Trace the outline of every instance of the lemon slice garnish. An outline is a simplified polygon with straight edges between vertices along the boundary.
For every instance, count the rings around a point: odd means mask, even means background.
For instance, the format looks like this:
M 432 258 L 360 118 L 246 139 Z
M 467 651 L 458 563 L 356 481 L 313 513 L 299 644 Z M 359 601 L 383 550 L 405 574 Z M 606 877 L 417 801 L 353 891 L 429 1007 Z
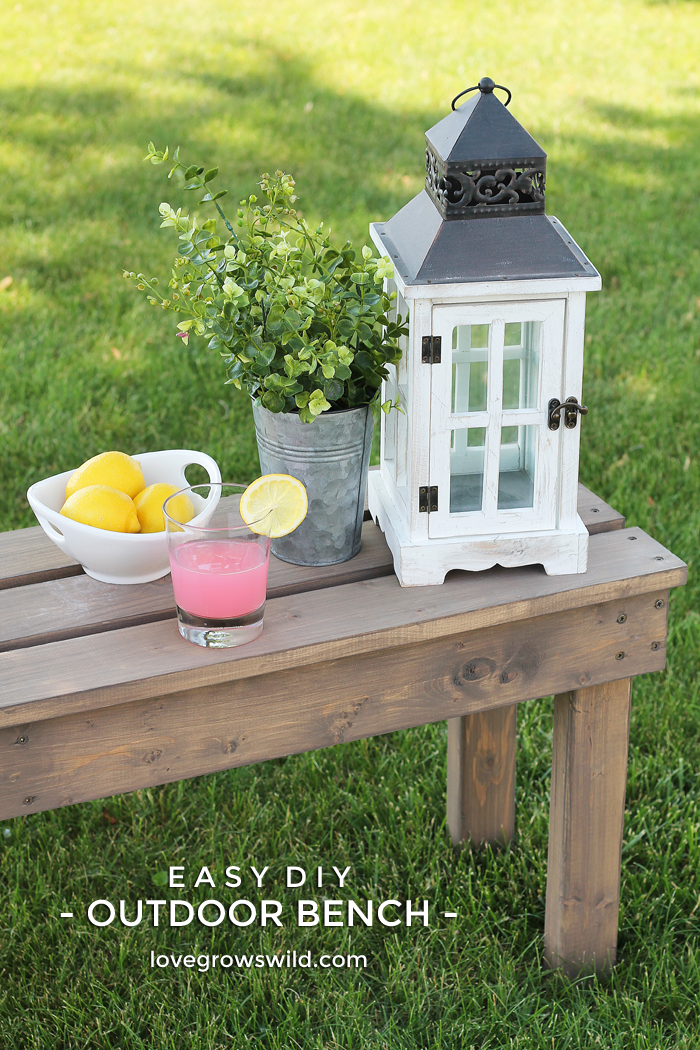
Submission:
M 289 534 L 299 526 L 306 516 L 308 508 L 308 500 L 305 486 L 297 479 L 287 474 L 268 474 L 259 478 L 248 486 L 240 500 L 240 515 L 252 531 L 275 539 Z

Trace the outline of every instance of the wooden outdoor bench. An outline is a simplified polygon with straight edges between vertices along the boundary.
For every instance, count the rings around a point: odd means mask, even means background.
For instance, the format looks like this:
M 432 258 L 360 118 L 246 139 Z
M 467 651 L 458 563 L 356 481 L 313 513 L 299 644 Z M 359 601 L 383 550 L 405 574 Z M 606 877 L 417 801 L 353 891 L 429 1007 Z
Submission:
M 509 841 L 514 831 L 516 709 L 519 702 L 556 693 L 555 704 L 545 935 L 546 963 L 572 974 L 613 965 L 616 950 L 631 677 L 664 668 L 669 590 L 686 582 L 686 565 L 638 528 L 624 529 L 623 518 L 581 485 L 578 509 L 591 534 L 588 573 L 548 578 L 540 567 L 450 574 L 443 586 L 401 589 L 393 573 L 391 557 L 379 528 L 366 521 L 361 555 L 342 565 L 311 569 L 271 560 L 265 628 L 259 639 L 236 650 L 204 650 L 182 640 L 177 630 L 170 578 L 139 586 L 111 586 L 93 581 L 35 528 L 0 534 L 0 819 L 27 814 L 441 720 L 448 719 L 448 821 L 453 843 Z

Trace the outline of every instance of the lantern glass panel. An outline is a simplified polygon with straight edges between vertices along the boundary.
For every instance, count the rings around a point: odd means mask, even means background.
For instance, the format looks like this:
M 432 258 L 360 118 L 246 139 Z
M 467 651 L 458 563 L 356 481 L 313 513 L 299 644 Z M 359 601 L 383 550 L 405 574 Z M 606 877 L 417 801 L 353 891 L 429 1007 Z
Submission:
M 542 323 L 538 321 L 506 322 L 503 361 L 503 411 L 536 408 L 538 401 L 541 339 Z
M 457 326 L 453 329 L 452 350 L 452 414 L 482 411 L 486 410 L 488 397 L 488 365 L 490 325 L 486 324 Z
M 486 428 L 481 426 L 451 430 L 450 513 L 459 513 L 481 511 L 483 504 L 483 494 Z
M 534 502 L 538 433 L 538 425 L 524 425 L 516 427 L 503 427 L 501 434 L 498 497 L 498 510 L 533 508 Z

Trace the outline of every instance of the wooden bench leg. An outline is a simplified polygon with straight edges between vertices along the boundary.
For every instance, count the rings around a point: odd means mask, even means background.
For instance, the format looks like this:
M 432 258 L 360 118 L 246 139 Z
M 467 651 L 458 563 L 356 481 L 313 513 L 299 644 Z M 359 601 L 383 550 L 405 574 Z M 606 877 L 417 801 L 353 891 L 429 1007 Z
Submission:
M 631 678 L 555 696 L 555 701 L 545 928 L 545 961 L 549 967 L 560 968 L 569 975 L 608 970 L 615 962 L 617 943 L 621 858 L 629 729 Z
M 510 705 L 448 720 L 448 762 L 447 807 L 448 826 L 453 844 L 457 845 L 469 839 L 475 844 L 505 844 L 512 839 L 514 831 L 516 724 L 517 705 Z

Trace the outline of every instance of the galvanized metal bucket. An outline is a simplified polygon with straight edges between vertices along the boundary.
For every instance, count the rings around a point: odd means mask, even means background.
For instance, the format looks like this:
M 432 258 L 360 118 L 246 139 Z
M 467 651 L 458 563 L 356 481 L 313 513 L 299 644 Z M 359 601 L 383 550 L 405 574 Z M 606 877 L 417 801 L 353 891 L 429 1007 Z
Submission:
M 307 518 L 292 534 L 272 541 L 272 551 L 279 559 L 299 565 L 330 565 L 348 560 L 360 552 L 362 522 L 373 431 L 373 419 L 370 407 L 324 412 L 310 424 L 303 424 L 296 413 L 273 413 L 254 403 L 253 409 L 260 463 L 262 473 L 285 473 L 296 477 L 306 486 L 309 503 Z

